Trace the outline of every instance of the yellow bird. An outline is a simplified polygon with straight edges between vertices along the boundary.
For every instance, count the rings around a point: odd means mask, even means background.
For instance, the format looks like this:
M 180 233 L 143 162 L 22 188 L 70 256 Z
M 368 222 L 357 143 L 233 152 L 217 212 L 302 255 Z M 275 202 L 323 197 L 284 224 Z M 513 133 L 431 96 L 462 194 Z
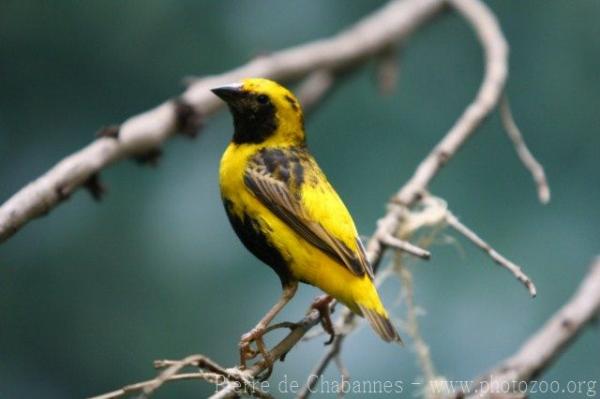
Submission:
M 351 216 L 341 199 L 330 184 L 306 146 L 303 115 L 300 103 L 290 91 L 273 81 L 253 78 L 235 84 L 214 88 L 213 92 L 226 102 L 233 117 L 234 127 L 233 138 L 222 157 L 220 165 L 220 188 L 227 215 L 235 231 L 247 249 L 276 272 L 281 280 L 283 293 L 279 301 L 249 333 L 243 335 L 240 343 L 242 366 L 249 355 L 253 355 L 249 348 L 250 342 L 256 342 L 258 349 L 265 354 L 262 336 L 272 320 L 294 295 L 300 281 L 315 286 L 344 304 L 357 314 L 365 317 L 378 335 L 387 342 L 401 340 L 390 320 L 373 283 L 373 272 Z

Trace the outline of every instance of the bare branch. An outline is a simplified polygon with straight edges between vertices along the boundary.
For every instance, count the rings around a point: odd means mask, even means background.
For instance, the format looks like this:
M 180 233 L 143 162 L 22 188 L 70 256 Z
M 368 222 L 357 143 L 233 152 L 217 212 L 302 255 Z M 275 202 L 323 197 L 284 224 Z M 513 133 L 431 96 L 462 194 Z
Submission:
M 377 269 L 383 253 L 385 238 L 389 236 L 394 236 L 400 224 L 405 207 L 413 204 L 424 195 L 431 180 L 459 149 L 496 105 L 503 91 L 507 74 L 507 59 L 508 51 L 505 39 L 494 15 L 485 5 L 478 0 L 448 0 L 451 5 L 470 23 L 483 47 L 485 56 L 485 71 L 483 80 L 476 97 L 446 135 L 419 165 L 414 174 L 392 199 L 386 215 L 378 221 L 378 229 L 367 245 L 370 255 L 369 259 L 375 270 Z
M 245 386 L 246 382 L 237 376 L 233 375 L 215 362 L 208 358 L 202 355 L 192 355 L 178 361 L 174 361 L 164 360 L 155 362 L 155 368 L 165 368 L 165 370 L 154 380 L 155 382 L 144 387 L 143 391 L 144 395 L 148 396 L 157 389 L 165 382 L 169 380 L 173 376 L 179 373 L 180 370 L 188 366 L 194 366 L 207 371 L 221 376 L 226 379 L 238 382 L 241 386 Z
M 462 145 L 496 106 L 504 89 L 508 71 L 507 64 L 508 48 L 504 37 L 495 17 L 485 4 L 477 0 L 447 0 L 451 5 L 466 19 L 473 28 L 483 48 L 485 56 L 485 74 L 477 96 L 442 140 L 420 164 L 412 177 L 403 187 L 397 195 L 395 200 L 401 204 L 411 205 L 426 188 L 436 174 L 459 149 Z
M 474 232 L 459 221 L 457 217 L 448 210 L 447 209 L 446 221 L 451 227 L 464 236 L 489 255 L 496 263 L 510 271 L 519 281 L 523 283 L 530 293 L 531 297 L 535 297 L 537 292 L 534 284 L 528 276 L 522 271 L 520 267 L 504 257 L 500 254 Z
M 588 273 L 571 299 L 556 312 L 538 331 L 527 340 L 515 354 L 481 377 L 475 382 L 474 387 L 483 387 L 483 390 L 476 392 L 458 392 L 452 397 L 459 398 L 467 397 L 488 398 L 500 398 L 515 397 L 514 393 L 527 395 L 527 392 L 519 392 L 520 381 L 530 381 L 550 366 L 553 362 L 562 352 L 577 336 L 600 312 L 600 256 L 593 261 Z M 505 386 L 512 386 L 517 392 L 504 392 Z
M 525 142 L 521 132 L 516 123 L 513 117 L 508 98 L 506 94 L 503 94 L 500 104 L 500 114 L 503 125 L 516 150 L 517 154 L 525 167 L 529 170 L 537 187 L 538 197 L 541 203 L 545 204 L 550 201 L 550 192 L 543 166 L 537 161 L 528 148 Z
M 156 383 L 156 379 L 150 380 L 128 385 L 111 392 L 89 398 L 90 399 L 111 399 L 123 397 L 136 392 L 142 392 L 147 387 Z M 211 373 L 197 372 L 195 373 L 183 373 L 174 375 L 168 378 L 165 382 L 188 380 L 204 380 L 216 384 L 219 382 L 215 378 L 219 376 L 215 374 L 211 375 Z
M 192 355 L 180 360 L 163 360 L 155 361 L 155 368 L 166 368 L 155 379 L 129 385 L 118 390 L 91 398 L 89 399 L 109 399 L 121 397 L 134 392 L 142 392 L 144 397 L 148 397 L 165 383 L 175 381 L 191 379 L 199 379 L 207 381 L 218 386 L 227 381 L 237 385 L 241 391 L 242 390 L 255 397 L 262 398 L 270 398 L 272 396 L 261 390 L 236 370 L 232 371 L 225 369 L 210 359 L 203 355 Z M 187 373 L 180 373 L 181 369 L 192 366 L 205 370 L 203 372 Z
M 65 158 L 43 175 L 20 190 L 0 207 L 0 242 L 6 240 L 32 219 L 46 214 L 87 181 L 89 177 L 117 161 L 158 148 L 177 131 L 192 133 L 198 130 L 201 119 L 210 116 L 220 108 L 221 104 L 208 89 L 249 76 L 266 77 L 282 81 L 295 81 L 317 70 L 337 71 L 355 67 L 379 52 L 391 43 L 408 36 L 417 27 L 437 13 L 445 3 L 440 0 L 397 0 L 391 2 L 348 29 L 328 39 L 323 39 L 277 52 L 254 60 L 238 68 L 220 75 L 197 80 L 175 101 L 167 101 L 153 109 L 127 119 L 119 128 L 117 137 L 101 137 L 79 151 Z
M 403 240 L 391 235 L 388 235 L 383 238 L 383 243 L 388 246 L 395 249 L 403 251 L 409 254 L 422 259 L 428 260 L 432 257 L 430 252 L 411 243 L 407 241 Z

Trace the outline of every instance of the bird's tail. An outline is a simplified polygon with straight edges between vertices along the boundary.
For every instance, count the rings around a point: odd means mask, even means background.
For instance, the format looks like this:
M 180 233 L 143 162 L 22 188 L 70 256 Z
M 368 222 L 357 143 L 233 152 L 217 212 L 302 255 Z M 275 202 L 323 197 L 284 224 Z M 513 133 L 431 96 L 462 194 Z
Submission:
M 389 342 L 397 342 L 402 345 L 402 340 L 399 335 L 396 329 L 391 322 L 386 314 L 382 314 L 373 309 L 370 309 L 362 305 L 358 305 L 363 315 L 367 320 L 372 328 L 384 341 Z
M 397 342 L 402 345 L 402 341 L 396 329 L 390 320 L 387 312 L 382 304 L 376 289 L 373 283 L 367 276 L 363 282 L 361 289 L 355 293 L 355 302 L 356 306 L 367 320 L 374 331 L 386 342 Z

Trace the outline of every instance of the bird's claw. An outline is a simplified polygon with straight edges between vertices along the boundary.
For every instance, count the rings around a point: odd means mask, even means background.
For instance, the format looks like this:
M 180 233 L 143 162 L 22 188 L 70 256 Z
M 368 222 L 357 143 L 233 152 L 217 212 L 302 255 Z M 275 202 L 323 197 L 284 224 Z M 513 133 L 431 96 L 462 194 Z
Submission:
M 335 332 L 331 318 L 331 314 L 330 305 L 334 298 L 329 295 L 321 295 L 315 299 L 311 305 L 310 310 L 314 309 L 318 311 L 320 320 L 322 326 L 324 331 L 329 335 L 329 339 L 323 345 L 328 345 L 332 343 L 335 337 Z
M 267 369 L 266 373 L 261 375 L 259 379 L 262 380 L 267 379 L 271 374 L 274 361 L 264 342 L 263 337 L 265 333 L 272 330 L 262 326 L 258 326 L 242 336 L 239 344 L 240 352 L 240 369 L 247 369 L 247 361 L 253 359 L 260 354 L 263 358 Z M 251 345 L 254 341 L 257 349 L 253 349 Z
M 251 342 L 244 341 L 240 341 L 239 347 L 240 349 L 240 369 L 246 369 L 246 364 L 247 360 L 251 360 L 257 356 L 259 352 L 256 350 L 252 349 L 251 344 Z

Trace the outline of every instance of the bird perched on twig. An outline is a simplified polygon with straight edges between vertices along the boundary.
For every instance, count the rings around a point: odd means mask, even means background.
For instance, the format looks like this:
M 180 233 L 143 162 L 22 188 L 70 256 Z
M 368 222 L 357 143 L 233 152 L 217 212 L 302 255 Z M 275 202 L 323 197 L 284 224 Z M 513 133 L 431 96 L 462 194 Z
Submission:
M 378 335 L 385 341 L 401 341 L 382 304 L 373 282 L 373 273 L 351 216 L 347 209 L 308 150 L 305 141 L 303 114 L 300 103 L 290 91 L 273 81 L 255 78 L 213 89 L 214 93 L 227 103 L 233 117 L 234 127 L 233 137 L 220 162 L 220 184 L 222 197 L 228 217 L 235 231 L 248 250 L 274 270 L 281 280 L 283 291 L 281 298 L 256 326 L 241 338 L 240 349 L 242 366 L 259 352 L 269 361 L 262 337 L 272 320 L 294 295 L 300 282 L 308 283 L 321 289 L 330 296 L 315 303 L 323 318 L 328 318 L 328 301 L 332 297 L 346 305 L 354 312 L 365 317 Z M 250 349 L 251 342 L 256 342 L 258 352 Z

